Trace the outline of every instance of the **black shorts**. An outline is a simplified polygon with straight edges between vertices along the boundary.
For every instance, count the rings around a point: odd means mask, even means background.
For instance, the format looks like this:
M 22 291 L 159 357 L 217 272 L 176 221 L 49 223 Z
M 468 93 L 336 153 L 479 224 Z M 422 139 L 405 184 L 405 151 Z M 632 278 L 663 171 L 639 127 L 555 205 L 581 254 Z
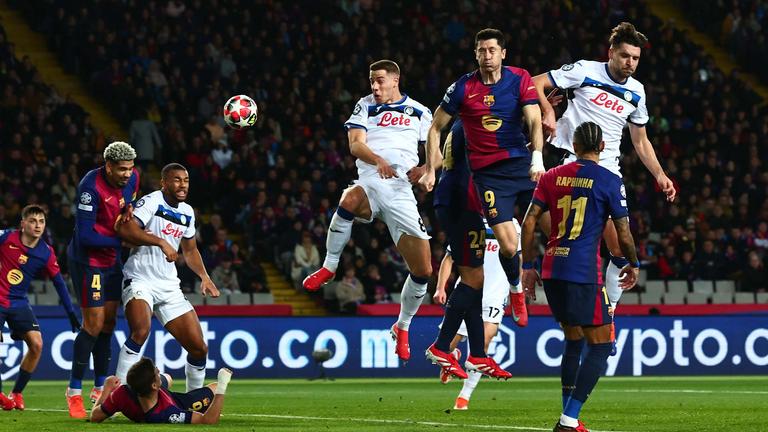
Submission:
M 6 321 L 11 331 L 11 338 L 14 340 L 23 340 L 24 335 L 30 331 L 40 331 L 40 327 L 36 317 L 30 305 L 8 308 L 0 307 L 0 330 Z
M 205 386 L 204 387 L 185 393 L 170 392 L 173 397 L 181 409 L 194 411 L 204 413 L 208 408 L 212 402 L 214 396 L 214 392 L 209 387 Z
M 528 172 L 530 168 L 529 158 L 519 158 L 507 159 L 493 164 L 480 170 L 473 172 L 473 177 L 486 220 L 490 226 L 510 221 L 514 218 L 516 204 L 520 206 L 523 213 L 529 204 L 536 184 L 531 180 Z
M 485 228 L 481 214 L 467 210 L 462 211 L 441 206 L 436 208 L 437 216 L 446 233 L 448 245 L 450 246 L 451 254 L 455 264 L 459 266 L 476 267 L 482 266 L 484 261 L 485 243 Z
M 73 285 L 79 301 L 82 308 L 97 307 L 102 307 L 105 301 L 120 301 L 122 292 L 122 269 L 118 264 L 111 267 L 93 267 L 75 260 L 69 259 L 69 268 Z
M 544 289 L 549 306 L 556 320 L 563 324 L 573 326 L 599 326 L 612 323 L 612 318 L 607 291 L 603 285 L 595 284 L 582 284 L 553 279 L 543 280 Z

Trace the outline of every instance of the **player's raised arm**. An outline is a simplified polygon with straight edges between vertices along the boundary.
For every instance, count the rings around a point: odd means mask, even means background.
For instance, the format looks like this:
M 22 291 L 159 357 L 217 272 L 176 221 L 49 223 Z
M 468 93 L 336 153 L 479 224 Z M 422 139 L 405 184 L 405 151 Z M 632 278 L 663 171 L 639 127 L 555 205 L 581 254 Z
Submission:
M 220 295 L 219 291 L 208 274 L 197 246 L 195 237 L 183 238 L 181 241 L 181 247 L 183 255 L 188 267 L 199 277 L 201 278 L 201 292 L 202 296 L 209 295 L 213 297 L 217 297 Z
M 426 147 L 426 157 L 425 172 L 419 181 L 420 186 L 426 191 L 430 191 L 434 188 L 435 180 L 435 170 L 441 167 L 442 161 L 442 155 L 440 151 L 440 141 L 441 131 L 448 125 L 452 118 L 450 114 L 444 110 L 442 106 L 439 106 L 434 113 L 433 120 L 428 133 Z
M 665 194 L 668 202 L 673 202 L 676 196 L 676 191 L 673 183 L 665 173 L 659 162 L 654 149 L 647 135 L 647 131 L 645 125 L 641 126 L 630 122 L 628 123 L 631 138 L 633 145 L 641 161 L 654 177 L 659 186 Z
M 556 130 L 556 118 L 554 109 L 547 97 L 547 95 L 555 86 L 550 78 L 549 73 L 543 73 L 531 78 L 536 88 L 538 98 L 542 113 L 542 122 L 543 132 L 549 136 L 554 137 Z

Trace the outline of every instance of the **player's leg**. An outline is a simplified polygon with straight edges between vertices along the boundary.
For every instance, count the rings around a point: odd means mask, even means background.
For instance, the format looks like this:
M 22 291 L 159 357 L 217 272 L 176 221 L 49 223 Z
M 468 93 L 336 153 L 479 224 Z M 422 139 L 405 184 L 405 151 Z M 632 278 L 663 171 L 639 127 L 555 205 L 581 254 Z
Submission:
M 123 382 L 125 382 L 127 373 L 131 366 L 139 360 L 141 355 L 143 345 L 148 337 L 151 326 L 152 308 L 153 300 L 147 286 L 138 282 L 126 281 L 123 293 L 123 298 L 125 305 L 125 317 L 129 327 L 129 334 L 120 350 L 117 367 L 115 375 Z
M 186 384 L 186 388 L 187 392 L 202 387 L 205 376 L 205 372 L 207 361 L 208 347 L 205 341 L 199 319 L 193 308 L 180 315 L 165 322 L 164 326 L 187 352 L 187 361 L 185 366 Z M 158 309 L 158 318 L 163 322 L 163 309 Z M 175 307 L 178 310 L 179 305 Z
M 27 352 L 24 356 L 20 365 L 19 371 L 11 396 L 14 401 L 15 408 L 19 410 L 25 410 L 25 404 L 22 394 L 38 364 L 42 353 L 43 343 L 41 332 L 38 330 L 25 331 L 21 337 L 27 346 Z
M 0 407 L 4 410 L 12 410 L 14 407 L 13 399 L 6 396 L 2 391 L 2 379 L 0 376 Z M 9 309 L 0 306 L 0 337 L 2 332 L 6 318 L 9 313 Z
M 431 255 L 428 240 L 403 233 L 397 240 L 396 244 L 398 249 L 409 269 L 409 274 L 404 282 L 401 294 L 401 306 L 397 322 L 391 328 L 396 341 L 396 351 L 399 358 L 404 361 L 410 360 L 410 349 L 408 343 L 408 331 L 413 317 L 417 312 L 427 291 L 427 285 L 432 271 L 431 264 Z
M 85 413 L 80 396 L 82 392 L 82 380 L 89 365 L 92 352 L 103 327 L 105 316 L 105 298 L 102 288 L 105 282 L 103 269 L 90 266 L 70 260 L 70 269 L 72 281 L 79 298 L 83 320 L 81 329 L 75 339 L 73 345 L 73 360 L 67 396 L 75 399 L 68 399 L 70 407 L 70 415 L 79 418 L 85 418 Z
M 343 250 L 350 238 L 355 217 L 359 217 L 367 220 L 372 218 L 372 210 L 364 186 L 357 184 L 346 189 L 343 193 L 336 211 L 332 217 L 326 237 L 326 256 L 321 268 L 304 279 L 303 284 L 304 288 L 310 291 L 316 291 L 333 277 L 338 266 L 340 257 Z
M 613 221 L 609 218 L 607 221 L 603 234 L 604 239 L 610 254 L 608 263 L 605 274 L 605 285 L 611 308 L 612 318 L 615 317 L 616 308 L 623 292 L 619 285 L 619 276 L 621 270 L 628 262 L 621 251 L 618 240 L 618 236 Z M 611 355 L 616 355 L 615 334 L 615 323 L 611 322 L 611 328 L 612 348 Z
M 468 378 L 463 383 L 460 393 L 455 402 L 454 409 L 464 410 L 468 409 L 468 403 L 483 374 L 477 371 L 473 370 L 468 372 Z M 485 352 L 487 353 L 491 342 L 498 332 L 499 323 L 484 321 L 484 344 Z

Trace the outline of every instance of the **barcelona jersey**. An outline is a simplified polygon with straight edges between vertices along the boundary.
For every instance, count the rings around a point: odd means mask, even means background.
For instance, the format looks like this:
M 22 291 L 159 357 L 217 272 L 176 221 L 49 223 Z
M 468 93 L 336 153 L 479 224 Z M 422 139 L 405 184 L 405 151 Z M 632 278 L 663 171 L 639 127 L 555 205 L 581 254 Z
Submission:
M 553 168 L 546 172 L 540 180 L 535 190 L 532 202 L 551 214 L 551 229 L 542 266 L 542 278 L 560 280 L 583 284 L 598 284 L 597 252 L 607 218 L 619 219 L 628 216 L 625 191 L 621 179 L 605 168 L 592 161 L 580 159 L 574 162 Z
M 457 119 L 452 126 L 450 134 L 444 145 L 443 152 L 443 169 L 435 189 L 434 202 L 435 207 L 443 206 L 458 211 L 467 210 L 482 213 L 476 189 L 472 181 L 468 164 L 466 159 L 465 136 L 461 119 Z
M 16 230 L 0 231 L 0 307 L 11 308 L 29 305 L 28 295 L 31 281 L 40 274 L 53 279 L 61 273 L 53 248 L 43 240 L 38 241 L 37 245 L 32 248 L 25 246 L 21 240 L 20 232 Z
M 522 106 L 538 103 L 538 96 L 530 75 L 526 70 L 505 65 L 501 71 L 501 79 L 495 84 L 487 85 L 482 82 L 479 70 L 463 76 L 448 88 L 440 106 L 451 116 L 458 114 L 463 122 L 470 168 L 476 171 L 502 160 L 517 158 L 525 158 L 530 161 L 530 151 L 526 148 L 527 140 L 522 129 Z
M 119 262 L 119 251 L 121 244 L 114 227 L 118 217 L 126 206 L 133 203 L 136 199 L 139 186 L 139 175 L 135 169 L 126 185 L 121 188 L 116 188 L 107 183 L 106 168 L 102 166 L 87 173 L 81 181 L 78 187 L 78 200 L 76 214 L 76 224 L 73 236 L 68 249 L 68 255 L 75 261 L 93 267 L 111 267 Z

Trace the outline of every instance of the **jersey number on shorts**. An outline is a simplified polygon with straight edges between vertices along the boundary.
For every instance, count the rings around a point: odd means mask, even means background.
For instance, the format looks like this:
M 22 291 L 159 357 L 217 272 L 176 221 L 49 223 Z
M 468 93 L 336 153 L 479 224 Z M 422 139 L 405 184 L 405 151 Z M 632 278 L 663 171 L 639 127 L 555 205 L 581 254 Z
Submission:
M 99 274 L 94 274 L 92 279 L 91 288 L 92 288 L 98 291 L 99 290 L 101 289 L 101 285 L 100 276 Z
M 489 208 L 490 207 L 494 207 L 495 203 L 495 195 L 493 191 L 491 190 L 486 190 L 484 193 L 484 199 L 486 203 L 488 203 Z
M 563 213 L 560 223 L 558 225 L 558 234 L 557 238 L 562 238 L 566 233 L 566 225 L 572 209 L 575 210 L 573 224 L 568 239 L 573 240 L 580 236 L 583 226 L 587 201 L 587 197 L 582 197 L 572 200 L 572 196 L 564 196 L 557 201 L 557 208 L 562 209 Z
M 477 231 L 468 231 L 468 235 L 470 238 L 470 249 L 483 249 L 485 246 L 485 238 L 486 234 L 485 230 L 479 230 Z
M 501 311 L 501 309 L 492 307 L 489 307 L 489 318 L 495 318 L 498 316 Z
M 422 232 L 426 233 L 427 231 L 423 222 L 423 221 L 421 217 L 419 217 L 418 220 L 419 225 Z

